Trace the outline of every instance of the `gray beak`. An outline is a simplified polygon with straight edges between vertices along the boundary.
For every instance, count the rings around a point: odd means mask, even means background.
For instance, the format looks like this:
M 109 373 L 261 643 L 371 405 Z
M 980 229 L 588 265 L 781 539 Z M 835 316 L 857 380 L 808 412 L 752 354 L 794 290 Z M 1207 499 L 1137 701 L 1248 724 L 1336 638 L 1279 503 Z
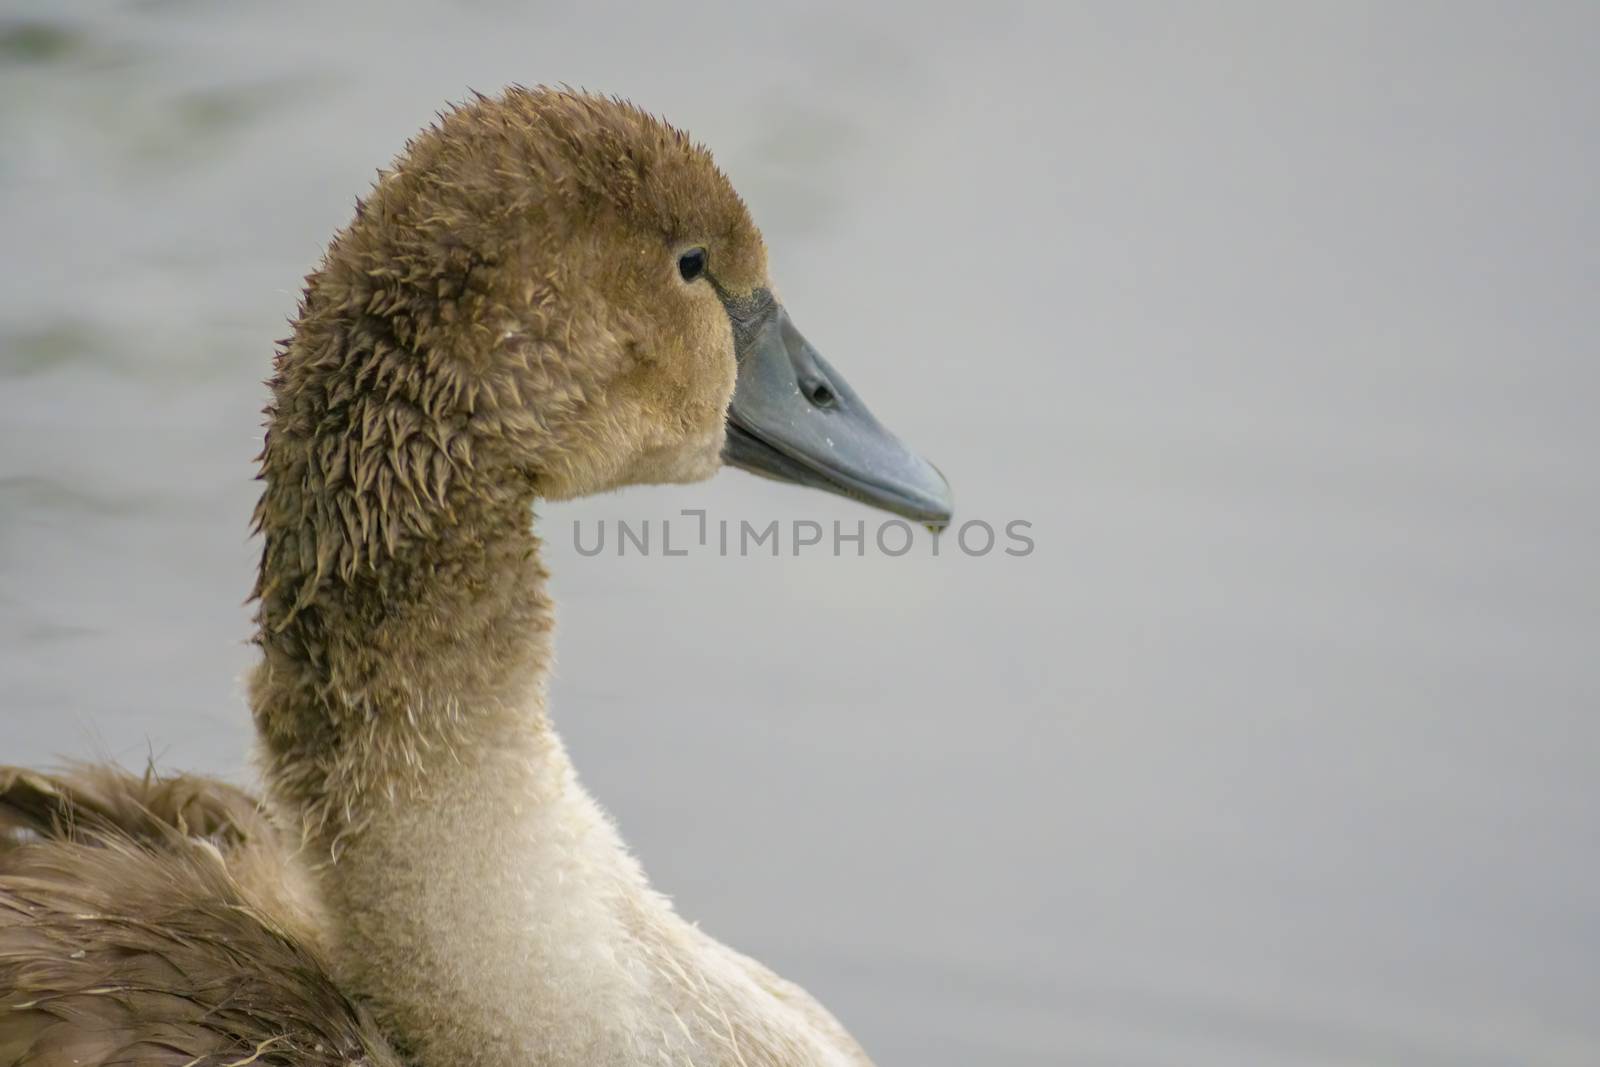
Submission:
M 757 293 L 748 318 L 730 302 L 738 359 L 736 388 L 729 408 L 724 462 L 778 480 L 824 489 L 929 525 L 946 525 L 953 516 L 953 497 L 944 476 L 879 423 L 848 384 L 801 335 L 782 306 L 763 293 Z

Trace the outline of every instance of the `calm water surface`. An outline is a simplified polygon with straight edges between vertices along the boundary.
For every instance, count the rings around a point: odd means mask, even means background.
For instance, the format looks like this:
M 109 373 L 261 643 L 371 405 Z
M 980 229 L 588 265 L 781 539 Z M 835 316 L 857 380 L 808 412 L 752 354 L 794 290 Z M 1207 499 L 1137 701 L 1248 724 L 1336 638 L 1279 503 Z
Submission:
M 977 5 L 950 15 L 911 5 L 612 9 L 574 5 L 81 3 L 11 0 L 0 17 L 0 759 L 23 762 L 87 754 L 250 778 L 241 690 L 253 549 L 245 533 L 267 362 L 303 275 L 374 173 L 444 101 L 511 82 L 566 82 L 626 94 L 712 144 L 764 227 L 785 298 L 809 336 L 890 422 L 949 473 L 964 518 L 1032 522 L 1032 555 L 867 555 L 582 557 L 571 523 L 664 518 L 700 506 L 715 520 L 870 520 L 851 504 L 729 473 L 705 487 L 639 490 L 543 513 L 563 613 L 554 708 L 587 780 L 684 913 L 815 990 L 885 1065 L 1600 1064 L 1600 668 L 1599 302 L 1600 9 L 1591 4 Z

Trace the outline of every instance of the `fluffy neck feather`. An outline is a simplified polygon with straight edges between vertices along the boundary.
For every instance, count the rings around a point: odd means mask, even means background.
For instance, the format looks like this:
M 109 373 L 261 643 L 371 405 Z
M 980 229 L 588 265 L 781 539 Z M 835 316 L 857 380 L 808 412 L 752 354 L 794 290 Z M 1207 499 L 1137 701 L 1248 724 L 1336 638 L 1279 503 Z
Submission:
M 334 566 L 304 592 L 316 564 L 287 546 L 309 534 L 275 523 L 280 512 L 269 469 L 265 559 L 260 643 L 264 654 L 252 691 L 271 794 L 283 815 L 301 821 L 329 925 L 325 938 L 344 984 L 370 1001 L 390 1037 L 419 1064 L 608 1066 L 690 1062 L 701 1067 L 860 1067 L 868 1062 L 849 1036 L 807 994 L 684 923 L 650 887 L 605 815 L 583 789 L 543 710 L 551 611 L 522 493 L 475 502 L 465 494 L 429 540 L 406 544 L 349 574 Z
M 349 350 L 360 338 L 323 338 L 313 309 L 280 361 L 261 472 L 266 485 L 256 516 L 265 542 L 257 594 L 261 662 L 252 681 L 252 701 L 270 795 L 286 822 L 299 824 L 327 913 L 332 957 L 350 987 L 370 998 L 392 1036 L 425 1064 L 566 1062 L 605 1037 L 587 1021 L 601 1004 L 625 1019 L 623 989 L 639 988 L 612 946 L 629 941 L 618 916 L 658 906 L 610 826 L 575 782 L 570 765 L 543 712 L 553 613 L 530 524 L 535 484 L 508 464 L 490 462 L 494 442 L 459 441 L 446 427 L 426 425 L 414 396 L 366 392 L 335 406 L 308 353 L 320 345 Z
M 465 502 L 445 520 L 442 538 L 404 543 L 378 565 L 317 577 L 317 555 L 332 551 L 314 528 L 266 532 L 268 556 L 293 556 L 296 565 L 263 570 L 259 641 L 264 655 L 253 680 L 252 701 L 271 793 L 303 819 L 310 844 L 332 850 L 344 835 L 381 810 L 406 801 L 427 779 L 458 761 L 463 751 L 510 729 L 535 735 L 544 729 L 543 692 L 553 618 L 530 522 L 531 500 L 516 494 L 501 502 Z

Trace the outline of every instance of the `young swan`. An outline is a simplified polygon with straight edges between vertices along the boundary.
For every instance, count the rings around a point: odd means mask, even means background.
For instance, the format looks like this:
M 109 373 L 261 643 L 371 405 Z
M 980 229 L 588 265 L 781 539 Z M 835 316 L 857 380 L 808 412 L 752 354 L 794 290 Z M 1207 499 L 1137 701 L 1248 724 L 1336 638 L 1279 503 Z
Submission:
M 277 361 L 257 520 L 265 539 L 259 590 L 261 662 L 250 689 L 272 803 L 306 835 L 341 977 L 423 1064 L 856 1064 L 867 1062 L 857 1044 L 807 994 L 686 924 L 650 886 L 609 820 L 582 787 L 544 711 L 553 612 L 528 515 L 535 498 L 570 498 L 640 482 L 687 482 L 709 477 L 728 458 L 769 475 L 835 488 L 930 522 L 950 517 L 945 482 L 874 422 L 840 376 L 805 343 L 771 295 L 764 245 L 742 202 L 703 147 L 627 104 L 568 93 L 517 90 L 456 109 L 409 145 L 311 275 L 293 336 Z
M 627 104 L 573 93 L 518 89 L 454 109 L 407 147 L 309 277 L 298 319 L 276 362 L 256 521 L 265 540 L 257 592 L 261 660 L 250 689 L 275 829 L 228 796 L 183 779 L 175 788 L 99 773 L 72 782 L 0 773 L 0 988 L 0 1050 L 27 1062 L 111 1062 L 137 1048 L 142 1062 L 185 1062 L 244 1051 L 250 1062 L 390 1063 L 390 1045 L 418 1064 L 782 1066 L 866 1064 L 862 1050 L 809 995 L 686 924 L 650 886 L 607 818 L 581 786 L 544 710 L 553 612 L 529 517 L 535 498 L 563 499 L 639 483 L 709 478 L 725 461 L 777 478 L 837 491 L 929 523 L 951 516 L 945 481 L 880 426 L 838 374 L 807 344 L 771 293 L 764 246 L 741 201 L 702 147 Z M 89 1019 L 111 1038 L 79 1039 Z

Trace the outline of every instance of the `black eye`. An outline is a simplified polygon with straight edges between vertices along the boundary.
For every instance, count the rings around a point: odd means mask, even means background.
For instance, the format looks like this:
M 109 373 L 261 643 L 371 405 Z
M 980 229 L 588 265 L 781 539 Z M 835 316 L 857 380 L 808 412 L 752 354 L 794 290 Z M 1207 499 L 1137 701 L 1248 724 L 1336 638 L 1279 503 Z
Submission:
M 687 282 L 693 282 L 704 274 L 707 266 L 707 251 L 701 247 L 696 247 L 685 252 L 678 258 L 678 268 L 683 279 Z

